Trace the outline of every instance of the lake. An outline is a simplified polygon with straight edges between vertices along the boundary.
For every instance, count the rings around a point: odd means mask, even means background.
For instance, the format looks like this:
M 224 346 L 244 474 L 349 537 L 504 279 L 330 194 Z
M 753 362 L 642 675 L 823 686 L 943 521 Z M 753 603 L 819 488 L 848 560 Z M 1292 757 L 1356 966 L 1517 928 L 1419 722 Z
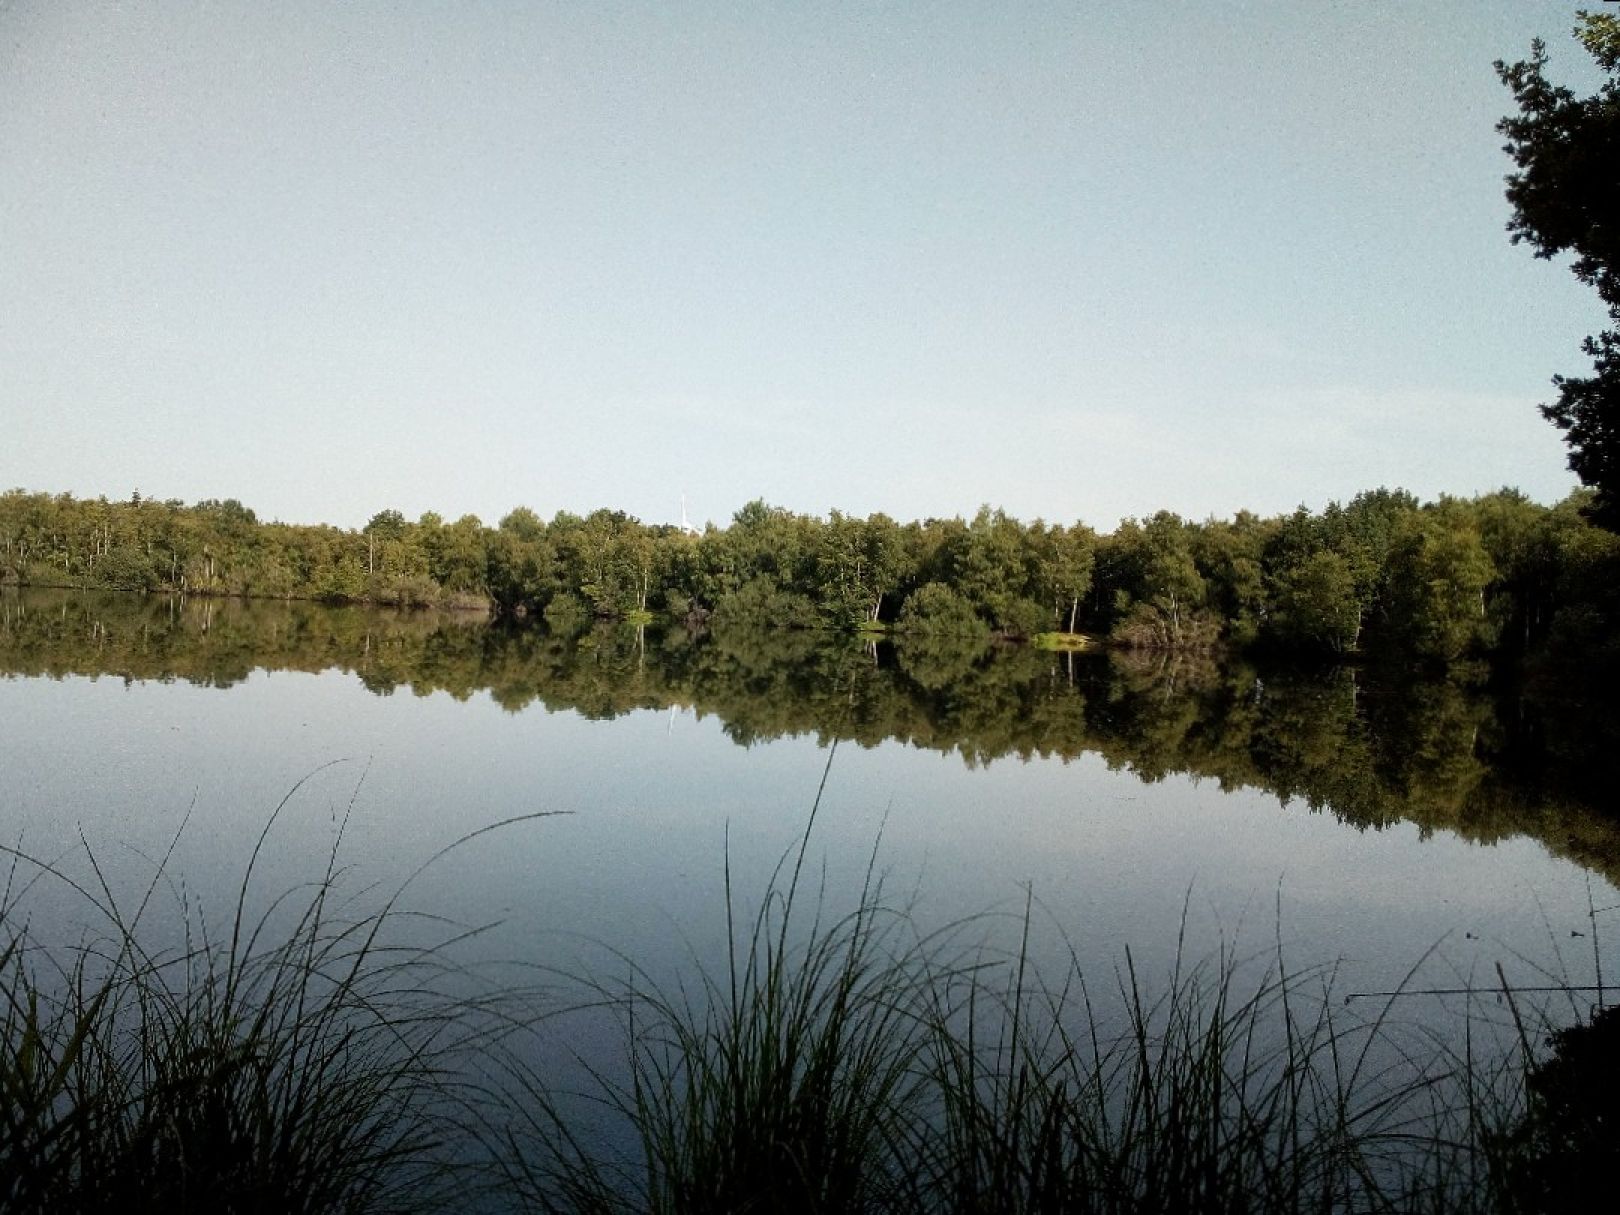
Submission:
M 1513 984 L 1586 983 L 1617 936 L 1602 917 L 1619 903 L 1620 833 L 1591 766 L 1591 711 L 1548 712 L 1514 694 L 1353 668 L 1294 672 L 1166 655 L 1052 654 L 1025 648 L 918 647 L 789 632 L 713 636 L 623 627 L 566 637 L 470 617 L 265 602 L 7 591 L 0 603 L 0 722 L 4 722 L 4 842 L 82 876 L 93 853 L 121 905 L 133 907 L 171 846 L 149 921 L 226 920 L 255 841 L 285 797 L 255 871 L 255 898 L 318 878 L 345 822 L 339 856 L 355 886 L 389 891 L 446 844 L 507 818 L 558 812 L 475 837 L 432 863 L 409 887 L 410 905 L 490 929 L 479 946 L 497 957 L 581 969 L 616 951 L 666 975 L 722 956 L 726 859 L 738 900 L 747 906 L 803 831 L 825 778 L 808 853 L 829 908 L 853 904 L 870 860 L 924 928 L 978 915 L 987 934 L 1006 932 L 1031 897 L 1040 949 L 1072 951 L 1086 972 L 1111 977 L 1126 947 L 1147 974 L 1230 941 L 1263 953 L 1280 938 L 1292 964 L 1340 963 L 1342 991 L 1496 985 L 1498 964 Z M 77 896 L 46 882 L 28 891 L 40 922 L 93 931 Z

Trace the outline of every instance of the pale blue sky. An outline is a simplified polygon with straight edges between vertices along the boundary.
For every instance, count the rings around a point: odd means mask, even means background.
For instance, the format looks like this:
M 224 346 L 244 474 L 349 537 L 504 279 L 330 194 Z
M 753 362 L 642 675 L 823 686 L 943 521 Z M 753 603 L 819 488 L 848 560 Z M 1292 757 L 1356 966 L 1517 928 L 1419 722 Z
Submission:
M 1571 488 L 1559 435 L 1535 412 L 1553 371 L 1580 372 L 1579 340 L 1603 321 L 1594 292 L 1506 239 L 1498 119 L 1510 103 L 1490 64 L 1547 37 L 1555 77 L 1590 84 L 1590 64 L 1568 33 L 1577 5 L 1503 0 L 1199 3 L 124 3 L 0 0 L 0 485 L 108 496 L 239 497 L 266 517 L 356 525 L 383 507 L 497 519 L 509 509 L 623 508 L 653 523 L 678 517 L 683 490 L 694 518 L 721 521 L 754 496 L 810 513 L 970 514 L 978 504 L 1109 528 L 1124 514 L 1278 512 L 1387 483 L 1430 496 L 1514 485 L 1547 502 Z

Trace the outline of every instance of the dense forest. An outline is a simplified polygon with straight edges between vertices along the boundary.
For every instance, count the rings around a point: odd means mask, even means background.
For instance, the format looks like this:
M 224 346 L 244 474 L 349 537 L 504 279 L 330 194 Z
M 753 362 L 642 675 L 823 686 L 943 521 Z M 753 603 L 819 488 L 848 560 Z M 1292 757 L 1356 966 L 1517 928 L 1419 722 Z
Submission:
M 1610 653 L 1620 609 L 1620 538 L 1587 522 L 1584 493 L 1549 508 L 1512 491 L 1422 504 L 1406 492 L 1378 489 L 1317 512 L 1194 522 L 1165 511 L 1100 535 L 1082 524 L 1024 523 L 986 506 L 973 517 L 900 523 L 884 515 L 812 517 L 753 501 L 726 526 L 697 533 L 603 509 L 582 517 L 562 511 L 548 522 L 521 506 L 491 528 L 470 514 L 450 523 L 430 512 L 413 523 L 396 510 L 379 511 L 362 530 L 263 522 L 238 501 L 84 500 L 15 490 L 0 494 L 0 583 L 400 605 L 478 607 L 509 616 L 543 614 L 552 625 L 583 626 L 593 618 L 892 631 L 915 635 L 1026 638 L 1080 632 L 1144 650 L 1256 649 L 1331 655 L 1391 650 L 1438 662 L 1549 649 L 1590 662 Z

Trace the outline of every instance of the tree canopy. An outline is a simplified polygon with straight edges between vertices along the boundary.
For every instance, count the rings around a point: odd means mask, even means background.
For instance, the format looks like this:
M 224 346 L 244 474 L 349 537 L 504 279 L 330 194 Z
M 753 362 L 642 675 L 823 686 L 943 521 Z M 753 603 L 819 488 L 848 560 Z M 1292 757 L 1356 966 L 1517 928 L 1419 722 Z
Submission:
M 1574 33 L 1608 78 L 1593 95 L 1584 97 L 1546 79 L 1546 46 L 1537 39 L 1528 60 L 1494 65 L 1519 109 L 1498 124 L 1517 170 L 1507 178 L 1507 197 L 1514 210 L 1508 226 L 1514 243 L 1529 243 L 1541 259 L 1571 252 L 1573 273 L 1597 290 L 1613 323 L 1609 329 L 1586 338 L 1582 348 L 1594 363 L 1591 376 L 1554 376 L 1557 398 L 1541 406 L 1545 416 L 1566 432 L 1571 470 L 1598 492 L 1592 507 L 1593 519 L 1611 530 L 1620 530 L 1620 17 L 1581 12 Z
M 738 511 L 730 526 L 692 535 L 670 524 L 645 524 L 622 511 L 559 512 L 549 521 L 520 506 L 491 528 L 470 514 L 449 523 L 432 511 L 411 522 L 398 509 L 381 509 L 359 530 L 265 522 L 237 501 L 185 504 L 147 497 L 121 502 L 19 491 L 0 493 L 0 582 L 199 595 L 492 608 L 505 616 L 543 618 L 559 629 L 584 629 L 593 619 L 752 627 L 905 633 L 977 643 L 1078 631 L 1144 650 L 1266 649 L 1319 657 L 1396 650 L 1428 663 L 1526 655 L 1550 645 L 1620 659 L 1620 537 L 1580 517 L 1593 495 L 1584 489 L 1556 508 L 1537 504 L 1514 491 L 1423 504 L 1405 492 L 1380 489 L 1313 511 L 1195 522 L 1165 510 L 1100 535 L 1082 523 L 1023 522 L 987 505 L 971 517 L 899 522 L 883 514 L 812 516 L 756 501 Z

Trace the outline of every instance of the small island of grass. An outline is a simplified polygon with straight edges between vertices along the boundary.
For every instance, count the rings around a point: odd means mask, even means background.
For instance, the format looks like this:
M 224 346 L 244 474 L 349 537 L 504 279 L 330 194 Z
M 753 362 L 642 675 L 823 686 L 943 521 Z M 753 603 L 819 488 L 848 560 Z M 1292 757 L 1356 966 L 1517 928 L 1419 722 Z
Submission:
M 1035 648 L 1058 652 L 1075 652 L 1095 649 L 1098 643 L 1095 638 L 1087 634 L 1076 632 L 1050 631 L 1036 634 L 1030 639 Z

